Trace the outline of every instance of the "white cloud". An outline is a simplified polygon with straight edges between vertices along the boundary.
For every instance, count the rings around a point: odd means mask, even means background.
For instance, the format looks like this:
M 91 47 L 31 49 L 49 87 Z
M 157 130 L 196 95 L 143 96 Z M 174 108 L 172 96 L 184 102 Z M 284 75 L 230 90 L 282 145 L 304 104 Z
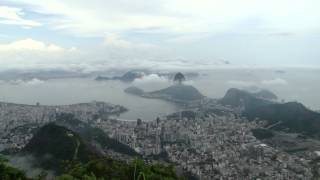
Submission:
M 169 81 L 166 77 L 162 77 L 156 74 L 149 74 L 151 75 L 147 75 L 141 76 L 143 77 L 139 79 L 135 79 L 133 82 L 133 84 L 138 85 L 148 84 L 153 83 L 169 83 Z
M 34 78 L 31 80 L 26 82 L 26 85 L 31 85 L 32 86 L 42 84 L 45 82 L 36 78 Z
M 263 85 L 272 85 L 270 86 L 275 85 L 286 85 L 289 83 L 285 80 L 280 78 L 275 78 L 277 79 L 268 80 L 264 80 L 260 83 Z
M 43 42 L 31 39 L 32 38 L 26 38 L 28 39 L 18 40 L 10 43 L 4 44 L 0 44 L 0 51 L 44 51 L 51 52 L 64 51 L 65 49 L 57 45 L 53 44 L 47 44 Z
M 1 14 L 7 19 L 32 19 L 44 22 L 40 36 L 45 36 L 66 43 L 78 43 L 83 47 L 83 51 L 92 50 L 91 56 L 81 57 L 78 62 L 89 64 L 92 58 L 101 61 L 123 61 L 128 60 L 128 67 L 142 64 L 136 61 L 151 60 L 145 66 L 156 66 L 160 65 L 164 68 L 192 68 L 192 64 L 204 69 L 214 66 L 212 62 L 218 59 L 225 59 L 235 64 L 244 65 L 248 64 L 267 65 L 271 64 L 284 65 L 318 64 L 317 58 L 320 54 L 317 50 L 319 43 L 317 38 L 311 35 L 319 34 L 320 24 L 316 22 L 320 17 L 320 1 L 314 0 L 214 0 L 139 0 L 132 1 L 122 0 L 45 0 L 11 0 L 7 7 L 12 10 Z M 155 62 L 182 56 L 195 61 L 187 63 L 178 61 Z M 22 32 L 15 32 L 20 38 L 22 34 L 32 31 L 26 30 Z M 53 46 L 46 49 L 60 49 Z M 102 40 L 105 47 L 100 47 Z M 17 8 L 8 7 L 13 4 Z M 72 34 L 72 38 L 64 38 Z M 36 33 L 31 37 L 37 37 Z M 6 39 L 12 39 L 14 36 Z
M 109 34 L 105 37 L 104 44 L 105 45 L 109 47 L 121 48 L 132 49 L 137 49 L 152 48 L 156 47 L 155 45 L 144 43 L 134 43 L 129 41 L 122 38 L 117 34 L 113 33 L 107 33 Z
M 25 15 L 22 9 L 13 7 L 4 6 L 0 6 L 0 24 L 12 25 L 16 25 L 20 26 L 24 28 L 30 28 L 35 27 L 43 25 L 37 21 L 25 19 L 22 17 Z
M 37 69 L 46 68 L 53 69 L 58 67 L 63 69 L 65 64 L 75 64 L 79 60 L 81 52 L 79 52 L 75 47 L 68 48 L 64 48 L 58 45 L 35 40 L 28 38 L 27 39 L 17 40 L 12 42 L 0 44 L 0 71 L 4 70 L 13 69 L 31 69 L 35 68 Z
M 30 86 L 34 86 L 39 85 L 44 83 L 45 82 L 36 78 L 34 78 L 30 80 L 20 80 L 22 79 L 12 80 L 7 83 L 14 85 L 21 85 Z
M 153 31 L 160 32 L 184 34 L 189 33 L 202 33 L 206 32 L 215 33 L 225 32 L 250 33 L 274 33 L 293 32 L 300 33 L 317 32 L 320 26 L 317 22 L 320 17 L 319 9 L 320 3 L 318 0 L 262 0 L 258 1 L 246 0 L 174 0 L 138 0 L 134 1 L 116 0 L 93 0 L 89 1 L 81 0 L 76 1 L 72 0 L 68 1 L 46 0 L 48 1 L 38 0 L 29 1 L 27 0 L 12 0 L 17 3 L 24 3 L 34 7 L 32 10 L 44 14 L 54 14 L 60 16 L 57 18 L 50 19 L 49 23 L 58 29 L 66 30 L 75 34 L 105 37 L 105 33 L 126 32 L 133 30 Z

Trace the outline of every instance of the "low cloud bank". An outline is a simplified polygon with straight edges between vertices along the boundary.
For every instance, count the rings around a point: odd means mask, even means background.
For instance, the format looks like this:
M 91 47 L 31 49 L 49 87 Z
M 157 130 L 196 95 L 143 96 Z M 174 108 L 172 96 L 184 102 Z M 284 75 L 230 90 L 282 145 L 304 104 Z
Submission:
M 53 179 L 54 175 L 54 172 L 46 170 L 39 168 L 34 167 L 34 162 L 38 161 L 33 157 L 34 156 L 28 155 L 26 156 L 8 156 L 9 162 L 11 165 L 22 170 L 26 172 L 27 176 L 31 177 L 35 177 L 39 175 L 44 172 L 47 174 L 47 178 L 49 179 Z
M 45 81 L 35 78 L 32 79 L 28 80 L 25 80 L 19 79 L 4 81 L 5 80 L 0 80 L 0 84 L 5 84 L 16 85 L 31 86 L 35 86 L 40 85 L 45 83 Z
M 140 85 L 154 83 L 168 83 L 170 82 L 168 78 L 166 77 L 160 76 L 157 74 L 151 74 L 149 75 L 145 75 L 141 77 L 143 78 L 135 79 L 133 82 L 134 85 Z
M 270 85 L 272 86 L 273 85 L 286 85 L 289 83 L 285 80 L 280 78 L 275 78 L 277 79 L 265 80 L 264 80 L 260 83 L 263 85 L 268 85 L 266 86 Z
M 282 85 L 280 86 L 285 86 L 289 84 L 285 79 L 279 78 L 274 78 L 276 79 L 272 79 L 257 81 L 249 81 L 235 80 L 231 80 L 226 83 L 232 86 L 245 88 L 254 87 L 262 87 L 277 86 Z

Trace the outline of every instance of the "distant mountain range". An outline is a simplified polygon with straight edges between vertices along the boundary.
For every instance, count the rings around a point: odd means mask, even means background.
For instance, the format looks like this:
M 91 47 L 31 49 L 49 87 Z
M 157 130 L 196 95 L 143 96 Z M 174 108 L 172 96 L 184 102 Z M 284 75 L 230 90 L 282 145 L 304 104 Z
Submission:
M 198 101 L 202 100 L 204 97 L 195 87 L 188 85 L 180 84 L 176 84 L 160 90 L 159 90 L 151 92 L 144 92 L 143 90 L 136 87 L 130 87 L 124 90 L 127 94 L 128 93 L 148 98 L 157 98 L 166 100 L 178 103 L 186 103 Z
M 232 107 L 237 107 L 241 106 L 244 107 L 244 112 L 243 110 L 242 115 L 246 117 L 250 120 L 253 120 L 257 118 L 261 120 L 265 120 L 268 122 L 267 126 L 272 126 L 273 129 L 278 130 L 283 130 L 291 132 L 303 133 L 312 136 L 320 136 L 320 114 L 316 112 L 310 110 L 306 108 L 303 104 L 296 102 L 291 102 L 282 104 L 272 101 L 274 96 L 268 92 L 268 93 L 251 93 L 241 90 L 232 88 L 228 90 L 226 94 L 219 102 L 224 105 L 228 105 Z M 262 99 L 261 94 L 263 94 Z
M 135 79 L 142 78 L 144 74 L 144 72 L 136 71 L 130 71 L 121 76 L 108 77 L 102 76 L 98 76 L 95 80 L 99 81 L 112 80 L 119 80 L 125 82 L 131 82 L 135 80 Z

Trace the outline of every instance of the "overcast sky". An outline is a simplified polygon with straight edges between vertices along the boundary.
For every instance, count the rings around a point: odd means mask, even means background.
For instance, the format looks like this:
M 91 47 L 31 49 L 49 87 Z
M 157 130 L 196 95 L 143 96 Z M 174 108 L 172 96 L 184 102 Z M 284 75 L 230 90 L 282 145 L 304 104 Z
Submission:
M 103 69 L 121 67 L 151 67 L 174 68 L 180 67 L 187 68 L 205 68 L 223 65 L 227 61 L 236 66 L 254 65 L 259 66 L 301 66 L 320 67 L 320 22 L 320 0 L 314 0 L 89 0 L 0 0 L 0 69 L 15 68 L 70 68 Z

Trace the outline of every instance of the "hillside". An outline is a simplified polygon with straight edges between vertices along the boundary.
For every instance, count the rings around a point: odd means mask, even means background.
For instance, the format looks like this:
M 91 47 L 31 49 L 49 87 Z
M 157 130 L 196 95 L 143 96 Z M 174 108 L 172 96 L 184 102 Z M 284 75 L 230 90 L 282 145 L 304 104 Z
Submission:
M 139 154 L 135 152 L 132 148 L 115 140 L 115 139 L 110 138 L 102 129 L 98 128 L 91 127 L 90 125 L 79 120 L 75 118 L 73 114 L 61 114 L 57 116 L 56 123 L 69 129 L 75 132 L 83 139 L 87 142 L 93 143 L 93 144 L 97 145 L 97 144 L 103 149 L 109 149 L 119 153 L 131 156 L 140 156 Z
M 269 100 L 274 101 L 278 99 L 278 97 L 272 92 L 268 90 L 264 89 L 262 90 L 261 90 L 257 92 L 251 93 L 253 95 L 258 98 Z
M 141 160 L 135 160 L 132 162 L 128 163 L 110 158 L 106 157 L 106 158 L 93 159 L 86 163 L 77 162 L 75 161 L 64 163 L 63 168 L 64 170 L 55 177 L 49 176 L 48 178 L 48 174 L 42 172 L 35 177 L 28 177 L 24 171 L 11 166 L 6 159 L 0 157 L 0 179 L 3 180 L 43 180 L 47 179 L 58 180 L 77 180 L 84 179 L 82 180 L 109 179 L 129 180 L 138 179 L 152 179 L 161 180 L 159 179 L 171 180 L 186 179 L 186 178 L 177 176 L 174 168 L 172 165 L 154 164 L 148 164 Z
M 158 98 L 162 98 L 168 100 L 180 102 L 184 102 L 195 101 L 203 99 L 204 97 L 197 89 L 192 86 L 188 85 L 181 84 L 178 84 L 174 85 L 164 89 L 152 92 L 150 92 L 144 95 L 144 96 L 149 97 Z
M 32 155 L 39 161 L 34 165 L 41 167 L 45 169 L 53 169 L 57 171 L 61 171 L 61 162 L 66 161 L 77 160 L 81 162 L 86 162 L 93 158 L 97 158 L 102 156 L 95 149 L 83 141 L 80 136 L 76 133 L 64 127 L 51 123 L 44 126 L 38 130 L 34 136 L 22 151 L 22 154 L 28 155 Z
M 265 99 L 259 98 L 255 95 L 245 91 L 234 88 L 230 88 L 232 89 L 229 89 L 223 98 L 219 100 L 219 104 L 220 103 L 224 105 L 228 105 L 232 107 L 236 107 L 243 106 L 246 108 L 244 109 L 250 109 L 255 108 L 260 106 L 264 106 L 270 104 L 272 104 L 272 102 Z
M 245 116 L 250 120 L 257 118 L 268 121 L 268 124 L 272 124 L 279 123 L 279 125 L 275 126 L 274 129 L 281 130 L 288 129 L 289 131 L 303 133 L 310 135 L 320 135 L 320 114 L 312 111 L 308 109 L 300 103 L 294 102 L 290 102 L 283 104 L 271 104 L 264 106 L 262 106 L 251 109 L 246 110 L 243 114 Z
M 258 95 L 237 89 L 232 88 L 228 90 L 226 94 L 219 102 L 224 105 L 229 105 L 233 107 L 243 106 L 244 108 L 242 115 L 250 120 L 259 119 L 268 121 L 268 126 L 276 124 L 273 128 L 275 130 L 286 130 L 292 132 L 303 133 L 309 135 L 320 135 L 320 114 L 312 111 L 308 109 L 300 103 L 294 102 L 285 103 L 285 104 L 276 103 L 265 99 L 273 99 L 277 96 L 271 95 L 274 93 L 263 92 Z M 264 98 L 259 98 L 262 94 Z

